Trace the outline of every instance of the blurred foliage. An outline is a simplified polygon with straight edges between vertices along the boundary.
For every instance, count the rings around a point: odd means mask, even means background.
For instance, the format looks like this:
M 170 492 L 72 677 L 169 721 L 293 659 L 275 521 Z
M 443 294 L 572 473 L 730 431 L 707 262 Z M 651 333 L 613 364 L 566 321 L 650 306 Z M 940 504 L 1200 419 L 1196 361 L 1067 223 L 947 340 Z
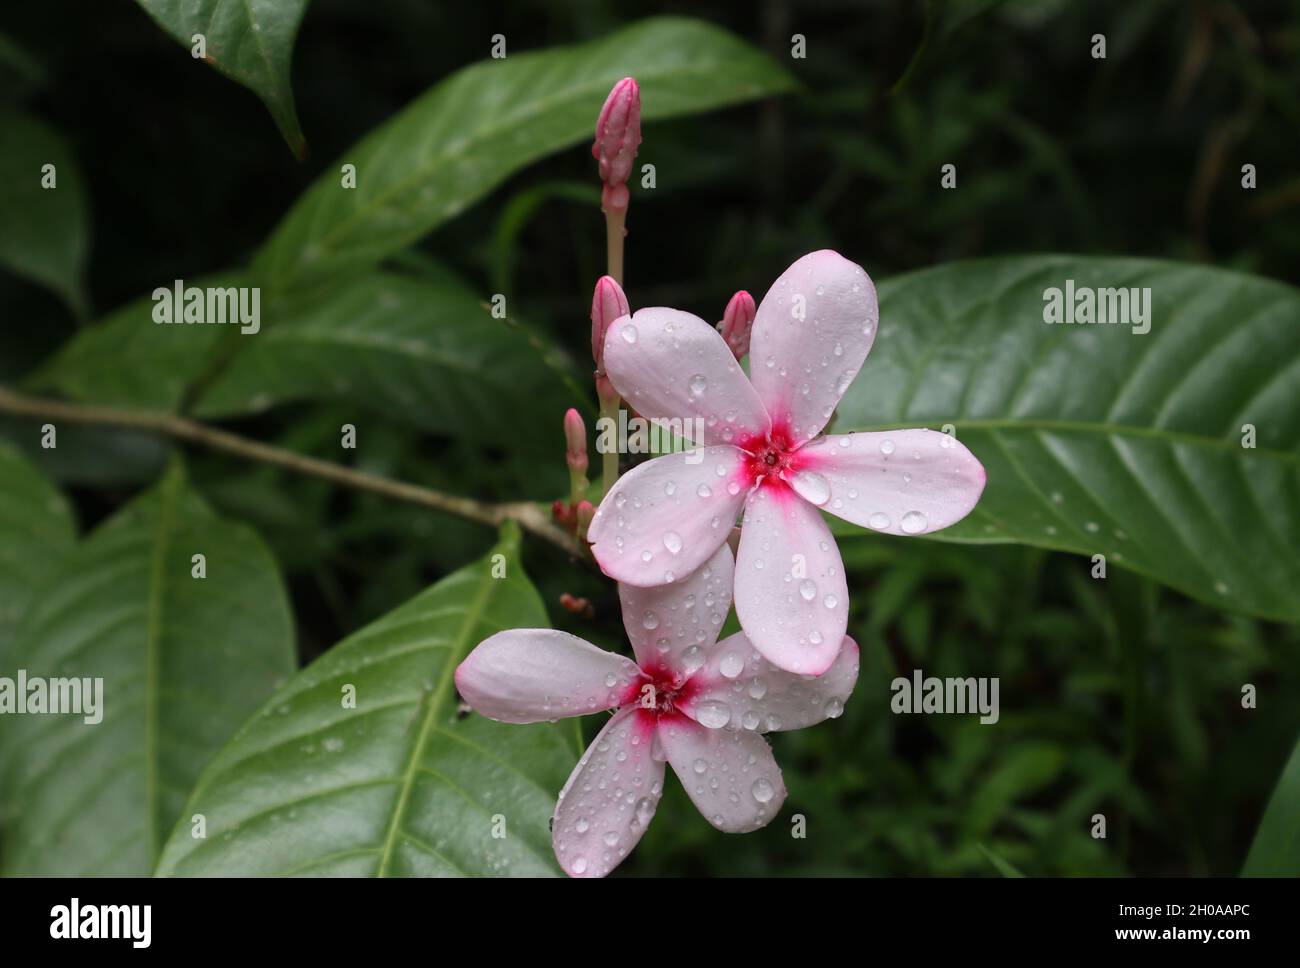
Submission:
M 614 3 L 610 0 L 463 5 L 313 0 L 301 25 L 291 78 L 310 159 L 297 162 L 252 94 L 194 61 L 133 5 L 53 0 L 7 7 L 0 28 L 1 108 L 14 101 L 58 131 L 81 166 L 92 223 L 85 289 L 91 316 L 102 316 L 167 281 L 244 263 L 292 203 L 339 153 L 452 70 L 486 57 L 493 32 L 505 31 L 514 52 L 593 37 L 665 9 L 708 19 L 765 48 L 799 77 L 803 91 L 777 100 L 648 126 L 640 160 L 657 165 L 657 189 L 632 191 L 627 286 L 634 305 L 670 304 L 716 320 L 736 287 L 760 293 L 798 253 L 831 246 L 883 277 L 959 257 L 1033 251 L 1142 255 L 1214 263 L 1300 283 L 1300 172 L 1295 165 L 1300 103 L 1300 6 L 1293 2 L 905 2 Z M 888 541 L 866 536 L 841 541 L 854 595 L 850 631 L 863 647 L 862 681 L 842 720 L 773 738 L 791 798 L 771 827 L 742 839 L 716 835 L 673 782 L 649 832 L 622 874 L 999 874 L 997 860 L 1027 874 L 1236 874 L 1266 799 L 1300 731 L 1300 636 L 1296 629 L 1227 616 L 1118 569 L 1096 583 L 1085 559 L 1022 548 Z M 290 584 L 304 662 L 491 547 L 495 535 L 471 524 L 212 455 L 192 454 L 189 477 L 221 514 L 253 524 L 274 550 Z M 603 272 L 604 250 L 591 156 L 576 148 L 528 167 L 403 259 L 447 264 L 482 290 L 501 285 L 521 316 L 584 361 L 590 282 Z M 493 500 L 551 496 L 564 486 L 563 442 L 557 413 L 553 462 L 421 433 L 407 421 L 369 420 L 360 468 Z M 96 432 L 78 455 L 35 453 L 49 474 L 69 486 L 86 531 L 154 478 L 166 455 L 150 440 Z M 50 290 L 0 274 L 0 380 L 29 372 L 77 329 L 75 313 Z M 526 561 L 556 624 L 608 647 L 622 648 L 614 588 L 529 541 Z M 1000 675 L 1002 719 L 994 728 L 967 717 L 891 715 L 888 682 L 918 666 L 928 675 Z M 333 459 L 344 405 L 295 405 L 237 422 L 241 433 Z M 593 600 L 595 621 L 574 618 L 556 604 L 564 591 Z M 956 164 L 959 190 L 939 191 L 939 167 Z M 789 61 L 789 36 L 806 35 L 807 59 Z M 1256 165 L 1259 189 L 1241 192 L 1240 167 Z M 1094 32 L 1107 33 L 1107 60 L 1088 56 Z M 1245 682 L 1259 687 L 1259 709 L 1241 710 Z M 1088 835 L 1095 812 L 1108 817 L 1107 840 Z M 791 838 L 792 814 L 807 816 L 807 839 Z

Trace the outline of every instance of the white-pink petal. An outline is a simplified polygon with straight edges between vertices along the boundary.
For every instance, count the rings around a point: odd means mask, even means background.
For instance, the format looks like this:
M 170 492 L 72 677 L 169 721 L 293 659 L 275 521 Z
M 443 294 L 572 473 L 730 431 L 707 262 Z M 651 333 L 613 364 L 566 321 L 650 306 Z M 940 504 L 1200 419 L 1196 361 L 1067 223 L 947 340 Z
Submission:
M 500 722 L 529 723 L 583 715 L 619 705 L 634 695 L 643 677 L 635 663 L 623 656 L 608 652 L 568 633 L 550 629 L 515 629 L 499 632 L 480 643 L 455 670 L 455 684 L 460 695 L 476 712 Z
M 672 585 L 643 588 L 622 583 L 618 585 L 624 625 L 640 666 L 644 670 L 661 669 L 683 678 L 699 670 L 706 662 L 731 606 L 734 571 L 733 555 L 725 541 L 702 566 Z
M 785 800 L 787 791 L 767 740 L 756 733 L 732 729 L 709 729 L 683 716 L 660 720 L 658 727 L 661 748 L 697 808 L 714 827 L 728 833 L 750 832 L 763 827 L 775 817 Z
M 829 496 L 822 509 L 863 527 L 896 535 L 926 534 L 950 526 L 965 517 L 977 503 L 986 482 L 985 469 L 969 450 L 951 435 L 924 429 L 827 435 L 800 450 L 801 466 L 821 475 L 829 485 Z
M 692 679 L 693 690 L 682 711 L 697 717 L 696 708 L 705 707 L 714 715 L 721 707 L 727 710 L 730 726 L 761 733 L 804 728 L 841 715 L 856 684 L 859 670 L 859 649 L 853 639 L 846 636 L 831 667 L 820 676 L 799 675 L 777 668 L 760 655 L 743 631 L 726 638 L 712 651 L 708 663 Z
M 736 566 L 735 603 L 740 624 L 757 650 L 777 667 L 794 673 L 820 675 L 830 667 L 838 654 L 847 627 L 848 597 L 843 565 L 835 541 L 816 507 L 779 483 L 758 487 L 747 500 Z
M 878 309 L 875 287 L 864 269 L 831 250 L 820 250 L 801 257 L 775 281 L 758 308 L 751 339 L 750 370 L 752 383 L 775 426 L 786 425 L 795 442 L 810 440 L 821 431 L 866 358 L 877 331 Z
M 630 705 L 618 711 L 603 728 L 577 764 L 559 796 L 552 824 L 552 846 L 562 869 L 572 877 L 603 877 L 619 864 L 639 841 L 653 816 L 663 792 L 664 764 L 652 755 L 655 733 L 653 718 Z
M 679 420 L 673 428 L 695 444 L 731 443 L 750 435 L 764 435 L 770 422 L 759 398 L 721 334 L 696 316 L 672 308 L 645 308 L 613 322 L 606 335 L 603 360 L 608 377 L 619 394 L 644 418 Z
M 716 445 L 658 457 L 641 464 L 618 480 L 599 506 L 587 532 L 593 553 L 605 574 L 621 582 L 646 588 L 680 581 L 707 561 L 727 538 L 746 496 L 742 452 L 731 445 Z

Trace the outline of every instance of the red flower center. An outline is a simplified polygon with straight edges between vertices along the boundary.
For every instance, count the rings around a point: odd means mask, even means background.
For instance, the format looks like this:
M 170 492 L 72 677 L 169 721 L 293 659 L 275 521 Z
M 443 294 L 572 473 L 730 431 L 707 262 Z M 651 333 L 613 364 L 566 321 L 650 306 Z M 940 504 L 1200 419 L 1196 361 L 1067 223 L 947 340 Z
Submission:
M 797 446 L 792 442 L 787 430 L 780 426 L 772 428 L 766 436 L 753 436 L 741 440 L 738 445 L 745 453 L 743 465 L 749 487 L 760 481 L 766 484 L 776 484 L 784 473 L 797 469 Z

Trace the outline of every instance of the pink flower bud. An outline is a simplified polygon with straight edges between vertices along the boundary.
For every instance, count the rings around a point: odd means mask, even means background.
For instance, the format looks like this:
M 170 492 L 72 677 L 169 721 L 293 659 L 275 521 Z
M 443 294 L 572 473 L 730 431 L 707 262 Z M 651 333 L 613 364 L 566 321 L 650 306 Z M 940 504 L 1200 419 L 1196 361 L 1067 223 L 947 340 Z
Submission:
M 628 193 L 626 185 L 638 147 L 641 142 L 639 86 L 633 77 L 625 77 L 614 86 L 604 104 L 597 120 L 592 153 L 599 163 L 600 176 L 603 182 L 602 205 L 607 211 L 627 209 Z
M 741 290 L 734 294 L 726 308 L 723 320 L 719 323 L 717 328 L 738 360 L 748 354 L 752 329 L 756 313 L 756 306 L 753 297 L 746 291 Z
M 575 534 L 585 541 L 591 521 L 595 513 L 595 508 L 588 500 L 582 500 L 575 506 Z
M 566 461 L 571 473 L 584 476 L 588 467 L 587 436 L 585 423 L 576 409 L 570 408 L 565 415 L 563 423 L 566 441 Z
M 615 320 L 630 313 L 629 303 L 620 285 L 609 275 L 599 278 L 594 291 L 591 314 L 592 330 L 591 334 L 593 358 L 596 364 L 598 381 L 603 374 L 603 352 L 605 337 L 609 327 Z

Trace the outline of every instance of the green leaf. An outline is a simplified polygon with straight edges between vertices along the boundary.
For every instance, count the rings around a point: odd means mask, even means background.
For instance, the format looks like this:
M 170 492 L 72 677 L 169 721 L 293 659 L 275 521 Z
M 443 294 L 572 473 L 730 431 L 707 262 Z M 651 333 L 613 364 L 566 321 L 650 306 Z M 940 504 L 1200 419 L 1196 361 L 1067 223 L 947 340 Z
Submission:
M 5 827 L 5 874 L 45 876 L 148 875 L 204 763 L 260 703 L 294 670 L 292 617 L 275 563 L 255 532 L 214 516 L 188 486 L 175 465 L 157 487 L 128 505 L 64 558 L 26 612 L 14 642 L 15 661 L 29 678 L 102 678 L 101 721 L 94 725 L 78 714 L 6 715 L 4 738 L 9 769 L 5 785 L 15 801 L 18 815 Z M 192 555 L 206 556 L 206 579 L 192 577 Z
M 73 399 L 130 409 L 178 411 L 190 386 L 214 365 L 223 341 L 238 349 L 238 339 L 257 339 L 257 333 L 243 337 L 237 324 L 214 324 L 156 323 L 152 314 L 157 304 L 151 294 L 128 303 L 95 324 L 81 329 L 24 382 L 27 388 L 39 391 L 54 390 Z M 251 280 L 232 272 L 185 281 L 186 287 L 215 288 L 247 286 Z M 173 281 L 168 279 L 160 288 L 171 290 Z
M 33 593 L 41 587 L 47 575 L 75 541 L 75 525 L 71 508 L 62 494 L 10 444 L 0 441 L 0 512 L 0 671 L 7 676 L 12 668 L 10 647 L 14 631 Z
M 204 36 L 208 63 L 226 76 L 253 91 L 266 105 L 282 135 L 298 158 L 305 158 L 306 146 L 297 115 L 290 80 L 290 70 L 293 46 L 308 0 L 136 0 L 163 30 L 192 51 L 196 33 Z
M 871 355 L 840 405 L 834 432 L 953 425 L 960 439 L 985 465 L 989 482 L 973 515 L 937 537 L 978 542 L 1012 541 L 1106 558 L 1216 606 L 1283 620 L 1300 621 L 1300 551 L 1292 538 L 1300 529 L 1300 292 L 1284 284 L 1224 270 L 1132 259 L 1034 256 L 957 263 L 892 279 L 881 286 L 881 325 Z M 1151 287 L 1151 329 L 1143 336 L 1129 325 L 1049 325 L 1044 322 L 1044 291 L 1071 278 L 1077 287 Z M 1242 447 L 1244 424 L 1256 427 L 1255 448 Z M 837 523 L 836 533 L 864 533 Z
M 573 398 L 563 380 L 556 352 L 508 320 L 494 318 L 481 298 L 457 284 L 426 281 L 389 273 L 376 273 L 348 281 L 284 311 L 260 335 L 241 341 L 232 360 L 200 397 L 194 409 L 198 416 L 217 417 L 259 412 L 289 401 L 339 399 L 433 432 L 485 440 L 506 446 L 561 445 L 560 417 Z
M 576 759 L 570 724 L 505 725 L 458 712 L 452 672 L 479 641 L 504 628 L 547 626 L 544 605 L 519 563 L 519 530 L 508 525 L 501 542 L 488 556 L 450 575 L 403 606 L 335 646 L 299 674 L 250 719 L 205 771 L 183 815 L 204 814 L 208 824 L 206 840 L 193 839 L 187 825 L 178 826 L 161 859 L 158 874 L 207 876 L 308 874 L 322 876 L 540 875 L 556 873 L 547 824 L 557 795 Z M 504 818 L 506 837 L 493 837 L 494 816 Z M 345 705 L 349 685 L 355 688 L 355 708 Z
M 1242 876 L 1300 876 L 1300 742 L 1298 742 L 1285 766 L 1266 807 L 1242 871 Z
M 703 111 L 791 89 L 793 79 L 766 56 L 721 29 L 696 21 L 666 16 L 641 22 L 596 41 L 483 61 L 452 74 L 342 155 L 298 201 L 261 252 L 257 263 L 277 286 L 330 276 L 344 269 L 376 262 L 406 246 L 469 206 L 514 172 L 548 154 L 592 136 L 597 115 L 612 85 L 623 76 L 635 75 L 641 87 L 644 120 L 654 120 Z M 341 165 L 356 165 L 356 189 L 341 188 Z
M 81 276 L 88 248 L 89 226 L 88 206 L 81 172 L 66 142 L 46 123 L 8 110 L 0 113 L 0 245 L 0 265 L 56 292 L 78 317 L 86 311 Z

